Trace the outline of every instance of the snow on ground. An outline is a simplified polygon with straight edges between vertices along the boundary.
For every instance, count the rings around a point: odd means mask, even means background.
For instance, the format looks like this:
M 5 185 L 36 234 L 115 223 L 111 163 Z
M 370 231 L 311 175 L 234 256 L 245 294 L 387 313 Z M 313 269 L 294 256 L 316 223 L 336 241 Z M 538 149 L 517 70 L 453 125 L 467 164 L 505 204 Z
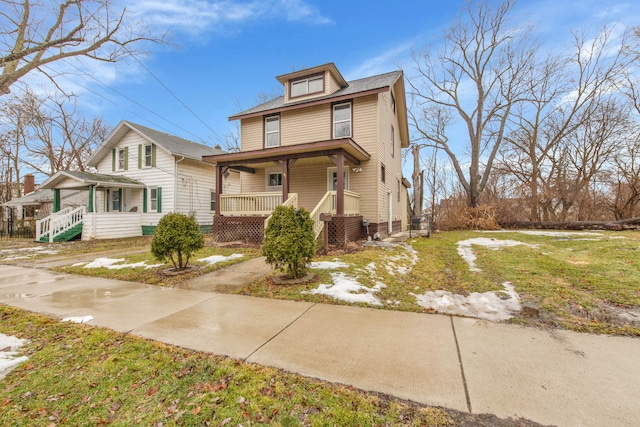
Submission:
M 505 247 L 511 247 L 519 245 L 525 245 L 534 248 L 538 246 L 512 240 L 498 240 L 491 238 L 473 238 L 458 242 L 458 253 L 469 265 L 470 271 L 479 272 L 483 271 L 475 266 L 475 261 L 477 258 L 472 248 L 472 245 L 484 246 L 493 250 L 498 250 Z
M 50 249 L 45 246 L 37 246 L 33 247 L 30 247 L 14 249 L 8 249 L 0 250 L 0 260 L 7 261 L 32 258 L 44 254 L 56 254 L 60 251 L 56 250 Z
M 343 301 L 355 303 L 365 303 L 373 305 L 379 305 L 383 303 L 373 294 L 386 287 L 386 284 L 378 280 L 376 263 L 371 262 L 362 269 L 356 269 L 359 274 L 368 276 L 370 279 L 374 279 L 376 284 L 371 288 L 360 284 L 358 281 L 359 276 L 349 276 L 342 272 L 331 273 L 332 280 L 332 284 L 321 284 L 316 288 L 310 291 L 302 291 L 302 293 L 327 295 Z M 411 267 L 417 262 L 418 258 L 417 252 L 408 244 L 394 245 L 392 246 L 402 246 L 406 251 L 406 253 L 383 256 L 380 262 L 390 275 L 405 274 L 411 271 Z M 337 269 L 350 267 L 350 265 L 336 258 L 332 261 L 314 262 L 310 264 L 310 268 L 323 269 Z M 400 302 L 394 301 L 386 303 L 396 305 Z
M 23 346 L 26 341 L 12 336 L 8 336 L 0 333 L 0 381 L 13 369 L 18 365 L 28 359 L 26 356 L 18 356 L 18 350 Z
M 602 233 L 595 232 L 573 231 L 536 230 L 485 230 L 479 232 L 486 233 L 518 233 L 528 235 L 542 236 L 555 237 L 563 237 L 586 236 L 602 236 Z
M 95 268 L 119 269 L 130 268 L 139 268 L 143 267 L 147 269 L 158 267 L 164 264 L 155 264 L 147 265 L 146 262 L 148 261 L 143 261 L 135 263 L 127 264 L 117 264 L 125 261 L 124 258 L 117 259 L 102 257 L 104 258 L 98 258 L 91 262 L 83 266 L 88 269 Z M 72 266 L 80 266 L 86 263 L 77 263 Z
M 67 317 L 60 320 L 63 322 L 82 323 L 86 323 L 94 319 L 92 315 L 87 315 L 85 316 L 77 316 Z
M 209 257 L 198 259 L 197 261 L 208 263 L 210 265 L 235 259 L 239 258 L 244 257 L 244 254 L 231 254 L 233 255 L 226 256 L 218 255 L 214 255 Z
M 519 296 L 511 283 L 506 282 L 502 284 L 505 289 L 500 291 L 479 293 L 475 292 L 465 296 L 441 290 L 433 291 L 429 291 L 422 295 L 410 294 L 416 297 L 417 303 L 422 307 L 435 310 L 440 313 L 459 315 L 479 318 L 491 321 L 501 321 L 509 319 L 515 314 L 521 311 Z M 502 299 L 497 293 L 503 294 Z
M 342 272 L 336 273 L 331 273 L 332 280 L 332 284 L 320 284 L 317 288 L 310 291 L 303 291 L 300 293 L 309 294 L 321 294 L 333 297 L 333 298 L 352 303 L 366 303 L 372 305 L 381 305 L 380 300 L 372 294 L 380 291 L 383 287 L 387 286 L 380 282 L 371 288 L 362 285 L 358 282 L 356 277 L 349 276 Z
M 309 265 L 310 268 L 319 269 L 334 269 L 350 267 L 348 266 L 350 265 L 341 261 L 340 262 L 337 258 L 333 260 L 335 261 L 329 261 L 311 262 Z

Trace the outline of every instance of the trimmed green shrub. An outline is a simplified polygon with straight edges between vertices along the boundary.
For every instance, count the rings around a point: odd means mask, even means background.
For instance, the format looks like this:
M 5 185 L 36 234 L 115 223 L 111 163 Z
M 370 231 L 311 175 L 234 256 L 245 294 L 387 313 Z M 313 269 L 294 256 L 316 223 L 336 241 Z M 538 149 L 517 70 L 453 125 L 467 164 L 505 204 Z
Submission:
M 294 278 L 298 278 L 306 272 L 306 268 L 315 253 L 316 241 L 313 222 L 308 211 L 303 208 L 297 209 L 290 207 L 278 206 L 274 211 L 265 231 L 265 236 L 262 248 L 263 254 L 266 258 L 266 262 L 281 270 L 289 273 Z
M 186 268 L 192 254 L 196 251 L 204 247 L 204 238 L 199 226 L 194 217 L 179 213 L 168 213 L 162 217 L 155 230 L 151 245 L 151 251 L 155 258 L 162 262 L 169 259 L 176 270 Z

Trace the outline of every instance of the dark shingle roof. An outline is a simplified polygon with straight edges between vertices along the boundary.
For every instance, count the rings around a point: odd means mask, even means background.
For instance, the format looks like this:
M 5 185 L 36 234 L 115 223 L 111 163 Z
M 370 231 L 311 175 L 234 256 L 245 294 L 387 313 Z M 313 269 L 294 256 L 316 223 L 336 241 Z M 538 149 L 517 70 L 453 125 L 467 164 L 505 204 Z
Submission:
M 88 183 L 102 183 L 119 184 L 140 185 L 144 186 L 144 184 L 137 180 L 120 175 L 109 175 L 75 171 L 63 171 L 63 173 L 67 175 L 75 178 L 81 181 Z
M 341 89 L 329 95 L 311 98 L 296 102 L 284 103 L 284 95 L 236 114 L 231 118 L 236 118 L 240 116 L 264 112 L 286 106 L 299 105 L 320 100 L 330 100 L 334 98 L 351 95 L 391 86 L 402 74 L 400 70 L 360 79 L 348 82 L 348 86 Z
M 206 155 L 215 155 L 225 153 L 220 149 L 207 146 L 153 129 L 134 123 L 127 121 L 123 121 L 128 125 L 136 130 L 173 155 L 183 156 L 199 160 Z

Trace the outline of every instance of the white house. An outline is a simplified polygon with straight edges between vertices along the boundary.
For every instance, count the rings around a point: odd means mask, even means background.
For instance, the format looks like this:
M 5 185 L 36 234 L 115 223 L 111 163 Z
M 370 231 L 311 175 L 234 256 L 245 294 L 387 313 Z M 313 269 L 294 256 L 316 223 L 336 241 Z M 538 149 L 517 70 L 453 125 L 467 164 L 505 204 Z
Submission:
M 43 183 L 41 188 L 54 190 L 53 215 L 37 222 L 36 239 L 51 241 L 67 240 L 81 234 L 82 240 L 140 236 L 152 234 L 160 219 L 167 212 L 177 212 L 193 215 L 205 232 L 211 230 L 216 198 L 215 165 L 203 162 L 201 157 L 225 153 L 219 147 L 213 148 L 126 121 L 121 121 L 87 161 L 87 166 L 95 168 L 96 173 L 69 171 L 60 171 Z M 60 209 L 60 192 L 64 188 L 88 191 L 87 205 L 76 209 Z M 231 171 L 221 180 L 226 192 L 239 192 L 239 174 L 235 171 Z

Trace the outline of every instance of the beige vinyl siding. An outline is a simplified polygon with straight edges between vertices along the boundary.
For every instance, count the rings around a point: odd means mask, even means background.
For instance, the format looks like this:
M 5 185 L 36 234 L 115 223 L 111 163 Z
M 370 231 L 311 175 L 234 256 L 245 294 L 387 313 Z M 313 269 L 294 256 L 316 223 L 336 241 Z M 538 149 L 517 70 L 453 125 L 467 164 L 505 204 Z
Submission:
M 390 92 L 384 92 L 377 95 L 378 99 L 378 115 L 379 119 L 378 138 L 378 152 L 382 163 L 384 163 L 386 170 L 386 182 L 382 183 L 379 178 L 381 185 L 378 194 L 380 203 L 379 210 L 379 221 L 386 222 L 388 219 L 388 206 L 389 202 L 388 191 L 393 192 L 392 203 L 393 221 L 402 220 L 406 213 L 406 209 L 402 205 L 402 196 L 398 202 L 397 180 L 402 180 L 402 160 L 400 144 L 399 126 L 397 116 L 394 112 L 391 105 L 391 96 Z M 392 124 L 394 128 L 395 142 L 395 148 L 394 155 L 391 154 L 391 128 Z
M 233 170 L 229 170 L 229 174 L 227 178 L 223 178 L 223 194 L 237 194 L 241 192 L 241 173 Z M 211 187 L 211 190 L 214 191 L 216 187 Z
M 255 173 L 241 173 L 241 193 L 257 193 L 265 192 L 265 173 L 264 169 L 256 169 Z
M 326 94 L 331 94 L 335 92 L 341 88 L 339 84 L 331 74 L 329 71 L 326 71 L 326 79 L 325 88 Z
M 290 173 L 291 193 L 297 193 L 299 206 L 303 207 L 309 211 L 313 210 L 320 200 L 327 193 L 327 167 L 334 166 L 332 162 L 322 165 L 308 165 L 291 168 Z
M 263 148 L 263 128 L 264 130 L 263 121 L 263 117 L 251 117 L 253 118 L 241 119 L 241 150 L 246 151 L 259 150 Z
M 177 170 L 176 183 L 177 187 L 176 196 L 176 212 L 187 214 L 194 214 L 196 219 L 199 224 L 204 225 L 212 224 L 213 218 L 210 208 L 211 190 L 216 188 L 215 179 L 216 173 L 216 169 L 214 165 L 188 160 L 182 160 L 177 165 Z M 163 206 L 164 204 L 164 187 L 163 189 Z
M 353 99 L 353 140 L 371 155 L 370 160 L 363 162 L 359 167 L 363 168 L 360 173 L 350 173 L 350 189 L 360 194 L 360 207 L 362 215 L 372 222 L 376 222 L 378 213 L 378 203 L 376 197 L 378 190 L 379 183 L 378 168 L 378 149 L 377 140 L 378 134 L 377 130 L 378 124 L 377 99 L 376 95 Z
M 331 110 L 329 105 L 326 104 L 303 109 L 288 111 L 281 114 L 280 124 L 281 134 L 281 146 L 288 146 L 326 140 L 331 139 Z

